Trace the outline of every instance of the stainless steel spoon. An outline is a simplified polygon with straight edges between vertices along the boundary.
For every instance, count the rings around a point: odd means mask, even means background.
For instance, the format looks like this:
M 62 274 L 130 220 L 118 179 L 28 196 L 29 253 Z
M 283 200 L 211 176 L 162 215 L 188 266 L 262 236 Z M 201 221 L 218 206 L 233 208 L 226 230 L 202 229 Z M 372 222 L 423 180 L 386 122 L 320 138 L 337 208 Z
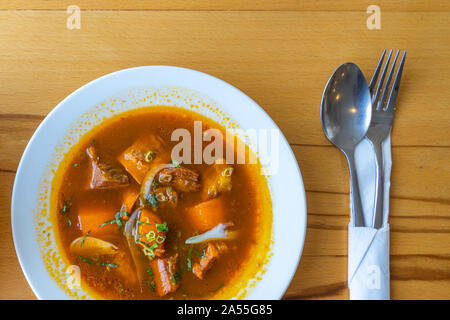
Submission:
M 368 85 L 364 76 L 358 66 L 352 63 L 345 63 L 338 67 L 330 78 L 327 83 L 322 97 L 321 108 L 321 116 L 322 128 L 328 140 L 342 151 L 345 155 L 349 166 L 350 176 L 352 209 L 352 215 L 351 219 L 354 226 L 364 226 L 364 221 L 362 208 L 355 163 L 355 149 L 357 145 L 365 136 L 371 122 L 372 105 L 371 104 L 371 97 Z

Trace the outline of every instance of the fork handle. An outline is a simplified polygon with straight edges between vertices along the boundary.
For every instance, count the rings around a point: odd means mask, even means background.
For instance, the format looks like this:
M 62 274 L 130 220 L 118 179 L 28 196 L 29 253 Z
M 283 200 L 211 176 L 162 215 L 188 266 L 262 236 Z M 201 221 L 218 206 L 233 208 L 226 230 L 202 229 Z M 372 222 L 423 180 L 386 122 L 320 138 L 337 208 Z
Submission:
M 383 211 L 384 189 L 384 166 L 383 162 L 382 141 L 372 141 L 373 146 L 376 159 L 376 181 L 375 190 L 374 207 L 372 223 L 373 228 L 380 229 L 383 225 Z
M 350 175 L 350 185 L 351 191 L 350 195 L 352 204 L 352 210 L 351 214 L 352 214 L 353 225 L 356 227 L 364 227 L 364 221 L 361 200 L 358 181 L 354 155 L 354 150 L 349 151 L 345 153 L 348 162 Z

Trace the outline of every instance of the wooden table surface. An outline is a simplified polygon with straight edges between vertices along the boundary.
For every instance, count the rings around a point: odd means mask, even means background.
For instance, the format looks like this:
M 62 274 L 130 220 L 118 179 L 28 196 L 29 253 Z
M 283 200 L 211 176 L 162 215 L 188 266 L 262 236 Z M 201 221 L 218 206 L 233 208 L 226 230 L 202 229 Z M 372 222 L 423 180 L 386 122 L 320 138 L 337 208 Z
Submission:
M 216 76 L 239 88 L 259 103 L 280 127 L 294 150 L 302 172 L 307 193 L 308 225 L 305 247 L 299 268 L 285 295 L 286 299 L 348 299 L 347 278 L 347 226 L 349 218 L 349 179 L 345 157 L 327 142 L 320 127 L 319 110 L 321 95 L 326 81 L 338 64 L 348 61 L 356 62 L 369 78 L 383 48 L 403 48 L 408 50 L 392 137 L 393 167 L 390 205 L 391 243 L 391 295 L 393 299 L 450 299 L 450 110 L 449 102 L 450 48 L 450 2 L 431 0 L 364 1 L 266 0 L 256 2 L 236 0 L 211 1 L 117 0 L 38 1 L 34 0 L 10 1 L 0 0 L 0 206 L 0 299 L 35 299 L 22 273 L 15 253 L 10 226 L 10 200 L 15 173 L 24 148 L 38 125 L 54 106 L 75 89 L 102 75 L 125 68 L 144 65 L 175 65 L 199 70 Z M 81 29 L 66 29 L 67 7 L 76 3 L 81 9 Z M 371 3 L 381 7 L 381 30 L 368 30 L 366 22 L 369 15 L 366 10 Z

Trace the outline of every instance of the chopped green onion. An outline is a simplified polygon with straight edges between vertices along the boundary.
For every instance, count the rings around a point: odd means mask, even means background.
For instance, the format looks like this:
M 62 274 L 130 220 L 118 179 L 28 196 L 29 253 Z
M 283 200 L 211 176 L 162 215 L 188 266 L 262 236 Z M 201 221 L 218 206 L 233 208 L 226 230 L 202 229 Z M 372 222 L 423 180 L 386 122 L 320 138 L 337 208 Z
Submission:
M 103 227 L 107 225 L 116 223 L 116 219 L 113 219 L 109 220 L 101 224 L 99 227 Z
M 147 197 L 147 201 L 156 209 L 158 209 L 158 202 L 154 194 L 152 193 L 150 193 Z
M 160 235 L 156 238 L 156 242 L 159 244 L 163 243 L 166 239 L 166 237 L 164 236 L 160 236 Z
M 167 174 L 160 174 L 159 179 L 159 181 L 165 183 L 169 183 L 171 182 L 173 177 L 171 176 L 173 175 Z
M 172 164 L 176 167 L 180 167 L 180 162 L 179 162 L 176 160 L 172 160 Z
M 117 212 L 115 215 L 115 222 L 119 227 L 119 228 L 123 226 L 122 222 L 120 218 L 121 218 L 122 214 L 121 212 Z
M 150 248 L 145 248 L 143 249 L 144 255 L 145 255 L 149 257 L 151 259 L 152 259 L 156 256 L 155 255 L 154 251 L 149 249 Z
M 161 192 L 160 192 L 155 195 L 157 196 L 155 196 L 157 201 L 160 202 L 165 202 L 169 200 L 167 196 L 166 196 Z
M 84 237 L 83 235 L 83 239 L 82 237 L 80 245 L 82 247 L 84 243 L 86 237 L 90 234 L 91 230 L 90 229 Z
M 92 265 L 96 265 L 94 264 L 96 263 L 91 260 L 82 256 L 79 256 L 80 259 L 85 262 Z
M 150 242 L 154 241 L 156 240 L 156 236 L 154 231 L 151 231 L 149 232 L 145 235 L 147 240 Z
M 181 267 L 179 270 L 172 275 L 170 279 L 172 283 L 176 284 L 181 278 L 181 273 L 184 271 Z
M 64 214 L 68 213 L 68 212 L 70 209 L 72 205 L 72 202 L 70 197 L 69 199 L 65 200 L 64 199 L 63 205 L 63 209 L 62 207 L 61 213 Z
M 71 227 L 72 225 L 71 219 L 67 216 L 67 221 L 68 227 Z
M 233 167 L 229 167 L 225 169 L 224 169 L 222 173 L 223 176 L 227 177 L 231 176 L 234 170 L 234 168 Z
M 154 153 L 152 151 L 148 151 L 146 155 L 145 156 L 145 160 L 146 162 L 150 162 L 152 161 L 154 157 Z
M 138 219 L 137 224 L 141 224 L 150 225 L 150 226 L 153 224 L 143 221 L 139 220 Z
M 190 246 L 188 250 L 187 257 L 187 267 L 188 271 L 191 271 L 192 267 L 192 263 L 191 256 L 193 248 L 193 246 Z
M 103 227 L 107 225 L 113 224 L 117 224 L 120 229 L 123 225 L 123 221 L 122 223 L 121 217 L 128 215 L 126 211 L 120 211 L 115 214 L 114 219 L 109 220 L 101 224 L 99 227 Z
M 163 222 L 162 224 L 156 224 L 157 231 L 160 232 L 168 232 L 169 230 L 167 224 L 167 222 Z
M 79 256 L 80 259 L 85 262 L 92 265 L 103 266 L 108 266 L 113 268 L 117 268 L 118 266 L 117 264 L 108 262 L 99 262 L 98 264 L 91 260 L 82 256 Z
M 136 242 L 143 244 L 145 247 L 150 248 L 150 245 L 145 242 L 138 239 L 137 238 Z
M 117 268 L 118 266 L 118 265 L 114 263 L 104 262 L 100 262 L 99 265 L 104 266 L 112 267 L 113 268 Z
M 150 278 L 149 282 L 148 280 L 147 282 L 147 286 L 153 291 L 155 291 L 155 285 L 156 287 L 154 280 L 154 276 L 152 271 L 150 267 L 147 267 L 147 272 Z
M 219 291 L 223 286 L 224 288 L 224 284 L 222 283 L 221 283 L 216 290 L 217 291 Z

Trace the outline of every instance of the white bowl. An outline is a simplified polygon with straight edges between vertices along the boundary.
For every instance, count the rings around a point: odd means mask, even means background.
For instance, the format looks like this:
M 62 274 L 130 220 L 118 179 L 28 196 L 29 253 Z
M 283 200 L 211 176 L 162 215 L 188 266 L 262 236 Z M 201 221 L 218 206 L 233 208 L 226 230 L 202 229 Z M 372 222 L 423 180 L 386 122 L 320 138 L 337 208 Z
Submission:
M 71 297 L 59 287 L 47 267 L 49 256 L 58 257 L 58 250 L 54 243 L 55 236 L 47 213 L 51 179 L 64 154 L 77 139 L 104 118 L 126 110 L 152 104 L 176 104 L 184 108 L 189 108 L 191 104 L 196 103 L 207 107 L 195 110 L 229 127 L 231 125 L 220 120 L 227 119 L 241 128 L 270 129 L 278 129 L 275 123 L 253 100 L 231 85 L 214 77 L 197 71 L 172 66 L 146 66 L 123 70 L 104 76 L 85 85 L 71 94 L 49 113 L 33 135 L 24 152 L 17 171 L 12 196 L 11 217 L 13 237 L 19 261 L 27 280 L 37 297 L 41 299 L 66 299 Z M 293 153 L 284 136 L 280 132 L 279 153 L 279 171 L 267 178 L 273 204 L 272 254 L 261 277 L 244 298 L 249 299 L 280 299 L 286 290 L 297 268 L 303 247 L 306 228 L 306 200 L 301 174 Z M 250 137 L 247 141 L 251 148 L 254 143 Z

